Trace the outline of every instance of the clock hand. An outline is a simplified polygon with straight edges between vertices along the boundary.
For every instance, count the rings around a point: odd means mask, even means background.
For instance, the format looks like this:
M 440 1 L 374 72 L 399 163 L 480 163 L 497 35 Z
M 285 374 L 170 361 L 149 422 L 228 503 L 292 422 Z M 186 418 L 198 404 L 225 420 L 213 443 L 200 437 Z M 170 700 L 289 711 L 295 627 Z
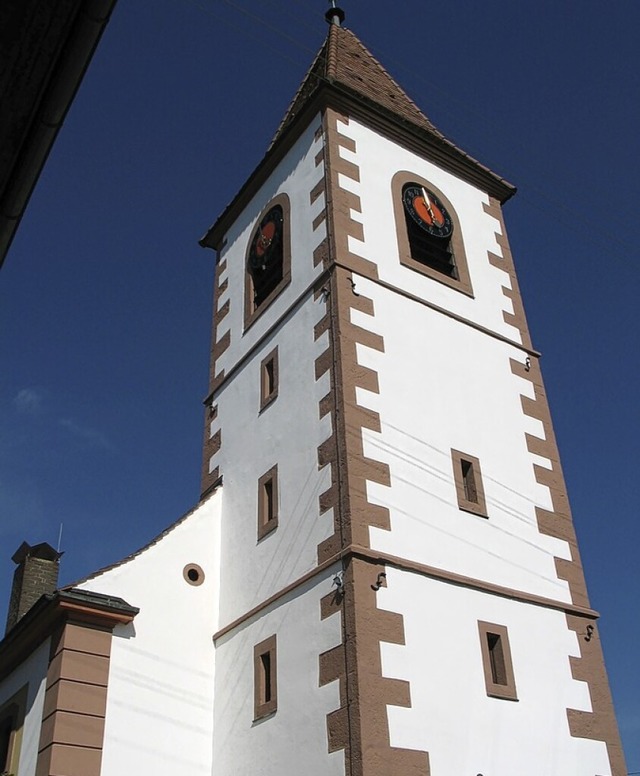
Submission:
M 430 200 L 426 191 L 423 187 L 421 187 L 422 193 L 423 198 L 428 212 L 431 218 L 433 223 L 435 224 L 436 220 L 432 209 Z

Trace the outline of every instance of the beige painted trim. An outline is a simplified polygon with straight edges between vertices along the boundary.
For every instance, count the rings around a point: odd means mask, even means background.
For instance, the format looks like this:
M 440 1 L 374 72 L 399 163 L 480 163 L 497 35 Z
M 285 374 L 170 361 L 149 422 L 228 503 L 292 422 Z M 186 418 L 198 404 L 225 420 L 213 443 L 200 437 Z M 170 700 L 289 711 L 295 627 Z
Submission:
M 210 470 L 212 456 L 219 450 L 221 438 L 219 437 L 218 442 L 214 441 L 214 433 L 212 429 L 212 423 L 217 419 L 217 409 L 213 402 L 213 396 L 214 386 L 221 383 L 225 378 L 225 370 L 216 373 L 216 360 L 220 354 L 220 347 L 217 341 L 218 329 L 221 322 L 230 312 L 230 300 L 228 299 L 220 306 L 220 298 L 226 291 L 228 287 L 228 280 L 225 276 L 227 265 L 226 259 L 222 261 L 218 252 L 214 283 L 213 315 L 211 348 L 209 370 L 209 395 L 205 401 L 204 415 L 203 448 L 201 478 L 201 498 L 212 489 L 220 474 L 219 469 Z
M 260 362 L 260 404 L 259 411 L 261 412 L 277 398 L 279 387 L 279 365 L 278 348 L 277 346 Z
M 460 509 L 482 517 L 488 517 L 483 483 L 479 459 L 474 456 L 452 449 L 451 453 L 455 486 L 458 505 Z M 475 493 L 471 492 L 472 488 Z
M 256 225 L 250 235 L 245 253 L 244 273 L 245 279 L 244 306 L 244 330 L 246 331 L 265 311 L 290 283 L 291 279 L 291 212 L 289 196 L 282 192 L 272 199 L 263 209 L 256 219 Z M 249 251 L 259 223 L 269 210 L 277 206 L 281 206 L 283 213 L 283 276 L 281 280 L 259 306 L 254 309 L 253 296 L 253 282 L 247 267 Z
M 258 720 L 273 714 L 277 711 L 277 644 L 276 635 L 273 635 L 254 646 L 254 721 Z
M 48 776 L 53 773 L 70 773 L 86 776 L 100 776 L 101 766 L 112 633 L 110 629 L 103 630 L 82 623 L 66 622 L 52 637 L 49 669 L 47 675 L 45 698 L 37 761 L 36 776 Z
M 570 656 L 571 672 L 575 680 L 588 683 L 592 711 L 566 709 L 571 736 L 605 741 L 613 776 L 626 776 L 627 771 L 623 749 L 613 709 L 613 704 L 597 625 L 581 616 L 567 613 L 567 626 L 577 634 L 580 656 Z
M 399 259 L 401 264 L 467 295 L 473 297 L 473 292 L 459 218 L 451 203 L 444 193 L 431 182 L 414 173 L 407 171 L 399 171 L 394 176 L 391 183 L 393 207 L 394 211 L 399 252 Z M 405 212 L 402 200 L 402 190 L 405 184 L 412 182 L 418 183 L 426 189 L 433 192 L 442 202 L 451 217 L 453 225 L 453 230 L 450 242 L 452 251 L 454 265 L 459 278 L 452 278 L 413 258 L 406 227 Z
M 512 301 L 513 312 L 503 311 L 503 318 L 505 322 L 514 327 L 520 332 L 524 347 L 530 349 L 532 345 L 516 274 L 514 261 L 510 248 L 500 204 L 496 199 L 490 197 L 489 204 L 483 205 L 484 211 L 498 222 L 499 228 L 495 233 L 496 241 L 501 250 L 501 255 L 490 252 L 488 258 L 490 264 L 506 272 L 509 278 L 509 286 L 503 286 L 503 294 Z
M 525 365 L 511 358 L 511 369 L 514 375 L 530 382 L 534 390 L 534 397 L 521 395 L 523 413 L 542 422 L 544 435 L 540 438 L 526 433 L 525 438 L 528 451 L 547 459 L 550 465 L 549 469 L 532 462 L 534 474 L 537 482 L 548 487 L 552 504 L 551 510 L 535 507 L 540 533 L 558 538 L 568 543 L 571 554 L 571 560 L 556 557 L 555 562 L 558 578 L 567 581 L 575 609 L 588 609 L 589 601 L 565 483 L 538 357 L 533 357 Z M 592 702 L 592 713 L 568 708 L 569 727 L 573 736 L 602 741 L 606 744 L 613 776 L 625 776 L 627 772 L 603 657 L 594 626 L 589 642 L 585 640 L 586 625 L 585 614 L 567 609 L 567 626 L 577 634 L 581 652 L 580 658 L 571 657 L 572 675 L 587 684 Z M 511 288 L 503 287 L 504 295 L 512 300 L 513 312 L 503 312 L 504 320 L 519 331 L 525 347 L 530 347 L 531 341 L 500 204 L 496 199 L 490 198 L 489 204 L 484 206 L 485 212 L 495 218 L 499 226 L 496 236 L 502 255 L 489 254 L 489 262 L 508 273 Z
M 258 481 L 258 510 L 257 508 L 258 518 L 257 536 L 259 541 L 277 528 L 279 516 L 278 468 L 277 463 L 261 476 Z
M 0 773 L 18 774 L 23 734 L 24 722 L 28 696 L 28 685 L 25 685 L 0 706 L 0 728 L 10 722 L 10 731 L 7 749 L 7 755 L 5 763 L 0 761 Z
M 318 450 L 319 467 L 331 466 L 331 487 L 319 496 L 319 514 L 332 510 L 335 532 L 318 546 L 319 564 L 355 543 L 367 547 L 372 524 L 387 530 L 391 527 L 388 510 L 367 501 L 367 481 L 390 484 L 389 466 L 364 456 L 362 428 L 381 429 L 378 413 L 358 406 L 357 388 L 379 392 L 376 372 L 358 364 L 357 347 L 360 343 L 384 352 L 384 340 L 376 333 L 351 323 L 353 308 L 373 317 L 374 312 L 372 300 L 354 293 L 350 272 L 335 265 L 348 262 L 358 274 L 378 278 L 376 263 L 349 250 L 349 237 L 365 240 L 364 226 L 351 215 L 362 211 L 359 197 L 340 186 L 341 177 L 359 180 L 358 164 L 341 157 L 340 147 L 353 151 L 353 142 L 338 130 L 338 120 L 348 124 L 349 118 L 327 108 L 324 116 L 325 138 L 325 161 L 329 263 L 333 264 L 328 293 L 324 298 L 328 313 L 316 328 L 316 338 L 324 331 L 329 331 L 330 346 L 316 361 L 316 380 L 328 372 L 331 382 L 331 392 L 319 402 L 320 415 L 331 414 L 333 434 Z M 388 705 L 411 706 L 408 682 L 383 677 L 379 642 L 404 643 L 402 615 L 377 609 L 377 595 L 371 586 L 377 575 L 377 566 L 369 559 L 346 555 L 343 559 L 344 592 L 335 611 L 340 612 L 343 642 L 331 656 L 320 655 L 320 683 L 339 682 L 340 706 L 327 715 L 329 752 L 344 750 L 346 772 L 353 776 L 374 773 L 410 773 L 416 776 L 429 774 L 428 753 L 391 747 L 387 710 Z
M 483 667 L 487 696 L 509 700 L 518 700 L 507 628 L 504 626 L 486 622 L 478 621 L 478 626 Z

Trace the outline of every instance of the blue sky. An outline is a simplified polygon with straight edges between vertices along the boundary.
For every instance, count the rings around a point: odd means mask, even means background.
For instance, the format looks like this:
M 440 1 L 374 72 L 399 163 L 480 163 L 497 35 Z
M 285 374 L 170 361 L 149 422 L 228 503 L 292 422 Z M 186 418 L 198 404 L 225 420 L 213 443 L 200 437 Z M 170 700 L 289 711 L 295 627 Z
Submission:
M 0 617 L 5 609 L 12 572 L 10 557 L 22 540 L 56 543 L 62 523 L 63 584 L 128 554 L 195 505 L 199 493 L 202 405 L 207 389 L 213 255 L 196 242 L 234 194 L 260 158 L 326 31 L 323 0 L 120 0 L 38 185 L 0 277 L 0 540 L 4 559 L 0 567 Z M 640 100 L 638 96 L 640 4 L 634 2 L 458 0 L 439 5 L 416 0 L 396 4 L 346 0 L 347 22 L 447 137 L 520 187 L 504 211 L 535 346 L 544 353 L 542 362 L 593 606 L 603 613 L 600 628 L 629 771 L 640 771 L 639 579 L 637 553 L 640 536 L 637 515 L 638 415 L 639 179 Z

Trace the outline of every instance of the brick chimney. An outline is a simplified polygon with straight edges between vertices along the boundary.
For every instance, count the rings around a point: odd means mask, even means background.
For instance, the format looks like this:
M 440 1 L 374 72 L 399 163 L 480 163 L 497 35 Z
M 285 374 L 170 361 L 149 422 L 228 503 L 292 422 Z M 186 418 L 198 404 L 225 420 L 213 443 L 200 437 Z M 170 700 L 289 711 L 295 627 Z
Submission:
M 62 553 L 56 551 L 47 543 L 42 543 L 32 546 L 24 541 L 11 558 L 17 565 L 14 574 L 6 627 L 6 633 L 13 628 L 43 594 L 53 593 L 57 589 L 59 566 L 59 561 Z

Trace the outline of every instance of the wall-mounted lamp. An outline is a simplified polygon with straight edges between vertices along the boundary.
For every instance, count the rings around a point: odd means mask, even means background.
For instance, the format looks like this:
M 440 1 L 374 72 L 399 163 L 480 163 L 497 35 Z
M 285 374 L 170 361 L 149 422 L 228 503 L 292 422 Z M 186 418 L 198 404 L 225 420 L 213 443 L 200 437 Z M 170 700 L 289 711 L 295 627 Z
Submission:
M 386 587 L 386 572 L 380 572 L 377 577 L 375 584 L 371 585 L 371 587 L 374 591 L 378 591 L 382 587 Z

